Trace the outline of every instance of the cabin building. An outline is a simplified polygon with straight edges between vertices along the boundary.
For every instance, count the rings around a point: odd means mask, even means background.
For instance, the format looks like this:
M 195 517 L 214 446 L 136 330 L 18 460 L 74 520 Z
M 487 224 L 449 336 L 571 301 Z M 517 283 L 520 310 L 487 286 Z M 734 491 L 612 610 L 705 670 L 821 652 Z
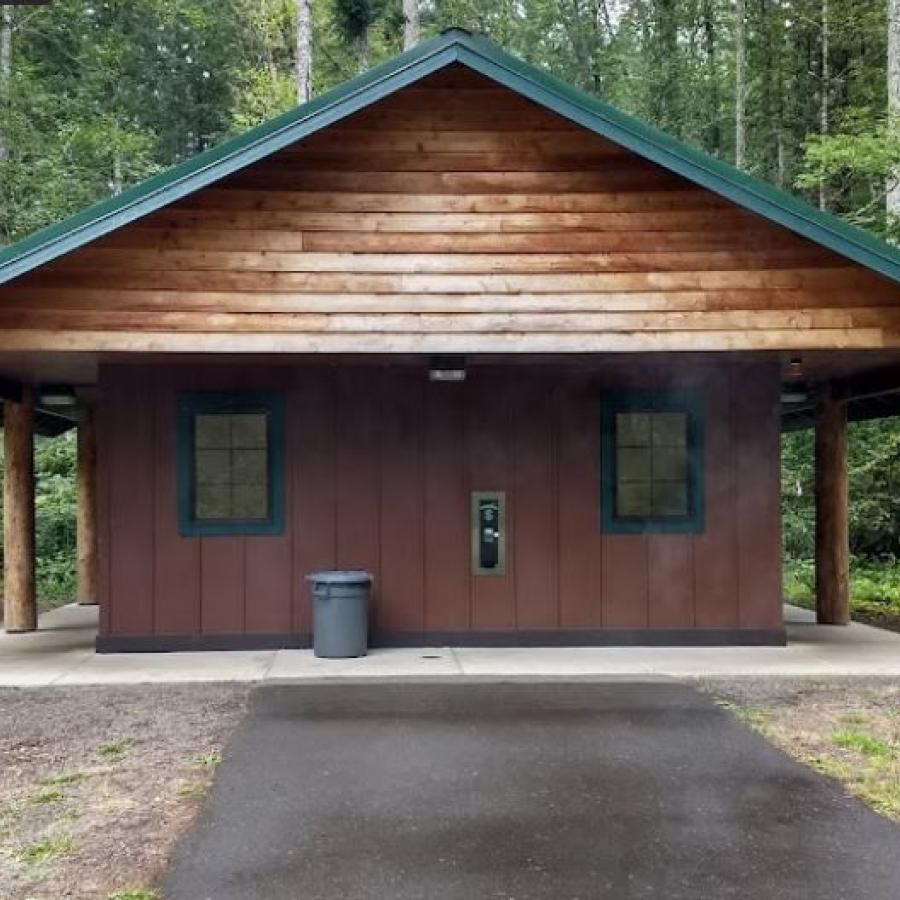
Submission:
M 0 371 L 5 404 L 6 628 L 35 628 L 32 434 L 78 423 L 81 598 L 100 602 L 99 651 L 310 646 L 310 606 L 306 574 L 328 568 L 366 569 L 374 574 L 372 644 L 776 644 L 785 642 L 781 602 L 780 435 L 783 424 L 817 423 L 819 619 L 847 621 L 846 419 L 894 412 L 900 384 L 900 255 L 895 249 L 514 59 L 479 37 L 455 29 L 251 131 L 0 253 Z

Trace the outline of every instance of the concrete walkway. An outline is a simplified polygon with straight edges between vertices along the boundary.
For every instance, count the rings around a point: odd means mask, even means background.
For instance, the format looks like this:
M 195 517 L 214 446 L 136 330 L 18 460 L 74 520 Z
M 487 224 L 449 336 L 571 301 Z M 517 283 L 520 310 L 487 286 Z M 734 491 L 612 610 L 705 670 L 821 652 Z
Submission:
M 900 677 L 900 635 L 858 624 L 844 628 L 816 626 L 810 612 L 786 606 L 789 647 L 656 648 L 408 648 L 371 651 L 368 657 L 348 660 L 318 660 L 310 650 L 248 651 L 97 655 L 93 651 L 97 608 L 71 605 L 42 615 L 38 632 L 21 635 L 0 634 L 0 686 L 29 686 L 220 681 L 262 682 L 280 680 L 340 678 L 344 679 L 450 677 L 574 679 L 614 675 L 688 677 L 746 675 L 841 677 L 875 675 Z

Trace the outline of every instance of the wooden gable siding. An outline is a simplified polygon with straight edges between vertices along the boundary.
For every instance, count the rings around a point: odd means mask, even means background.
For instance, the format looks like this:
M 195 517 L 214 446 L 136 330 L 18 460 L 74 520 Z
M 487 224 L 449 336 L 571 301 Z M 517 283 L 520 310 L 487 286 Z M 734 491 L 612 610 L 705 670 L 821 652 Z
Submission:
M 658 365 L 608 362 L 602 367 L 473 365 L 464 384 L 431 384 L 422 366 L 230 364 L 103 364 L 100 379 L 101 633 L 105 636 L 307 635 L 310 629 L 310 598 L 304 575 L 324 568 L 364 568 L 375 574 L 372 619 L 376 642 L 396 642 L 398 634 L 453 641 L 452 633 L 571 630 L 772 630 L 781 628 L 781 550 L 779 488 L 779 366 L 771 363 L 689 364 L 660 354 Z M 236 387 L 283 392 L 285 400 L 285 530 L 270 536 L 182 537 L 178 533 L 175 408 L 181 390 L 228 390 Z M 701 393 L 705 410 L 706 530 L 700 534 L 603 534 L 600 523 L 600 400 L 608 391 L 686 389 Z M 504 490 L 507 498 L 507 568 L 504 577 L 471 575 L 469 496 L 476 490 Z
M 641 159 L 463 68 L 441 72 L 251 167 L 0 288 L 0 339 L 7 348 L 211 351 L 557 351 L 900 347 L 900 287 Z

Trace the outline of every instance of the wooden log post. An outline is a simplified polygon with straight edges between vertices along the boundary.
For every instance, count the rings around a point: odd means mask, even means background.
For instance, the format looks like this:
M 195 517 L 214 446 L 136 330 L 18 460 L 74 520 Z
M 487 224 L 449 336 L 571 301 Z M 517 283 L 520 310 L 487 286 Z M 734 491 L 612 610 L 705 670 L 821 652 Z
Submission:
M 94 412 L 92 406 L 86 406 L 85 416 L 79 423 L 77 431 L 77 507 L 76 530 L 77 552 L 77 601 L 84 606 L 98 603 L 98 581 L 97 504 L 96 487 L 97 483 L 96 462 L 97 457 Z
M 816 572 L 816 606 L 817 620 L 820 624 L 847 625 L 850 620 L 849 565 L 848 473 L 847 468 L 847 416 L 845 403 L 836 397 L 830 385 L 821 390 L 817 401 L 815 422 Z
M 7 632 L 23 632 L 35 630 L 37 626 L 35 567 L 34 398 L 32 388 L 24 386 L 20 402 L 5 402 L 4 413 L 4 626 Z

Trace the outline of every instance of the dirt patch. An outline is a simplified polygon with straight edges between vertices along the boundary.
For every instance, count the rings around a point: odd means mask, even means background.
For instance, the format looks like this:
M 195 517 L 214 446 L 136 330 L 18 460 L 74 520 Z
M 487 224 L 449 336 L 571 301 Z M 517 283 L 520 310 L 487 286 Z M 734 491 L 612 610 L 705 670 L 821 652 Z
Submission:
M 704 681 L 701 686 L 753 727 L 790 755 L 843 784 L 848 791 L 894 821 L 900 822 L 900 679 L 785 680 L 768 679 Z
M 852 620 L 858 622 L 891 631 L 900 633 L 900 616 L 890 613 L 873 613 L 858 611 L 852 611 L 851 616 Z
M 9 900 L 106 900 L 120 891 L 136 891 L 123 897 L 153 897 L 148 893 L 159 877 L 176 840 L 193 819 L 227 741 L 245 710 L 249 687 L 229 685 L 188 685 L 93 688 L 0 689 L 0 896 Z
M 873 603 L 866 604 L 864 609 L 857 606 L 851 606 L 850 616 L 852 621 L 891 631 L 900 633 L 900 615 L 894 612 L 885 604 L 885 610 L 878 609 L 883 604 Z M 795 606 L 815 612 L 815 603 L 812 599 L 795 597 L 786 602 Z

